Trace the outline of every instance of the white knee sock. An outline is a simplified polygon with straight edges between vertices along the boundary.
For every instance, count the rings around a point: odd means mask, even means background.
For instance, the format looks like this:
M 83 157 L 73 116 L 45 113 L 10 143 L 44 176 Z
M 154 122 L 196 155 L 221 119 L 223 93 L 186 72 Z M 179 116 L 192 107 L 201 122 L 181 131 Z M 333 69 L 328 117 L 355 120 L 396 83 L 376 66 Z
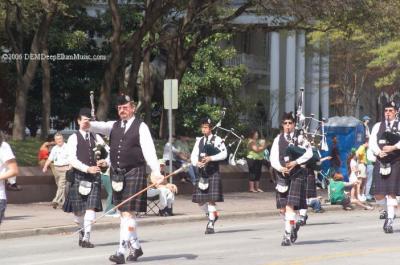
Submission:
M 397 207 L 397 201 L 396 199 L 388 198 L 387 199 L 387 208 L 388 218 L 390 219 L 394 219 L 395 211 L 395 207 Z
M 125 254 L 125 252 L 127 244 L 125 241 L 125 236 L 127 229 L 128 231 L 126 224 L 126 220 L 128 220 L 124 217 L 121 217 L 120 220 L 120 236 L 119 247 L 117 252 L 120 254 Z
M 214 221 L 216 219 L 217 215 L 217 210 L 215 205 L 208 205 L 208 208 L 209 220 Z
M 128 236 L 127 240 L 133 248 L 138 249 L 141 247 L 137 235 L 137 224 L 136 220 L 132 217 L 133 218 L 128 218 L 126 222 L 127 222 L 127 231 Z
M 84 236 L 83 240 L 87 240 L 88 241 L 89 239 L 92 226 L 92 222 L 95 218 L 95 212 L 92 210 L 86 210 L 84 218 Z
M 299 212 L 300 216 L 305 217 L 307 214 L 307 209 L 300 209 Z
M 286 233 L 291 233 L 292 227 L 295 223 L 295 219 L 296 215 L 294 212 L 289 212 L 291 213 L 286 212 L 285 215 L 285 229 Z

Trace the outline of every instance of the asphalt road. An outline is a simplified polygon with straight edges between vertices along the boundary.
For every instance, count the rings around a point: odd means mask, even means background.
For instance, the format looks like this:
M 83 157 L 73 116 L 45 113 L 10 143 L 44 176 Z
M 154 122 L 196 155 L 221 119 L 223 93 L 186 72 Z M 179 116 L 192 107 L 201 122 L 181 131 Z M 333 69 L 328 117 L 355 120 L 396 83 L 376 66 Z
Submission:
M 183 264 L 187 265 L 196 264 L 210 265 L 215 264 L 278 265 L 289 264 L 294 265 L 313 264 L 322 265 L 329 264 L 340 265 L 397 264 L 400 259 L 400 227 L 399 220 L 395 220 L 395 234 L 384 234 L 382 230 L 382 221 L 378 219 L 378 212 L 358 210 L 350 212 L 338 211 L 311 215 L 307 225 L 301 228 L 297 243 L 289 247 L 281 247 L 280 243 L 282 238 L 283 226 L 281 217 L 248 218 L 224 220 L 223 216 L 216 224 L 216 235 L 204 235 L 206 221 L 139 227 L 139 235 L 142 240 L 142 246 L 144 254 L 137 263 L 148 264 Z M 25 265 L 54 264 L 60 265 L 83 264 L 111 264 L 108 260 L 108 256 L 114 252 L 118 244 L 118 230 L 107 230 L 95 232 L 95 227 L 92 236 L 92 242 L 97 246 L 93 249 L 83 249 L 77 246 L 77 238 L 70 235 L 56 235 L 38 236 L 10 239 L 0 241 L 0 264 Z

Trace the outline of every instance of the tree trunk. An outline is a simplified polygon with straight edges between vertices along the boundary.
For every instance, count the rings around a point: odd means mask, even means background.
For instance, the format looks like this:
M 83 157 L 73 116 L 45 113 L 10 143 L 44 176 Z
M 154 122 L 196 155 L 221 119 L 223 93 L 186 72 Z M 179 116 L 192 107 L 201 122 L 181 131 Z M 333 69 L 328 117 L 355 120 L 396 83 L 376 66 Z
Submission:
M 103 81 L 100 90 L 100 96 L 96 115 L 98 120 L 106 120 L 109 109 L 111 94 L 111 90 L 114 82 L 116 73 L 121 63 L 121 46 L 120 42 L 121 28 L 121 18 L 119 13 L 117 4 L 117 0 L 108 0 L 112 18 L 113 33 L 111 37 L 111 56 L 110 60 L 107 65 L 105 72 Z
M 147 50 L 144 57 L 143 64 L 143 98 L 141 101 L 143 102 L 143 107 L 145 115 L 145 120 L 144 118 L 145 123 L 149 126 L 151 125 L 151 109 L 152 87 L 151 77 L 150 66 L 150 52 L 151 51 Z
M 42 87 L 42 113 L 41 128 L 41 132 L 40 136 L 43 141 L 47 138 L 50 127 L 49 125 L 51 109 L 51 97 L 50 93 L 51 89 L 50 83 L 51 77 L 51 73 L 50 64 L 48 60 L 42 60 L 41 63 L 42 68 L 43 72 Z M 47 40 L 45 45 L 44 43 L 43 54 L 48 55 L 47 42 Z

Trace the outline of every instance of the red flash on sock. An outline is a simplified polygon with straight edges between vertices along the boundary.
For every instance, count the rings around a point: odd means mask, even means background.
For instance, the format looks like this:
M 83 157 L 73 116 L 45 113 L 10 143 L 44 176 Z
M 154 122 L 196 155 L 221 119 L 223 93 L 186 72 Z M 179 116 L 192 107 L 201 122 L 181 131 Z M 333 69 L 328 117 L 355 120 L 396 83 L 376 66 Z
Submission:
M 290 224 L 293 225 L 295 224 L 295 220 L 290 220 Z
M 217 211 L 214 212 L 214 217 L 218 217 L 219 215 Z

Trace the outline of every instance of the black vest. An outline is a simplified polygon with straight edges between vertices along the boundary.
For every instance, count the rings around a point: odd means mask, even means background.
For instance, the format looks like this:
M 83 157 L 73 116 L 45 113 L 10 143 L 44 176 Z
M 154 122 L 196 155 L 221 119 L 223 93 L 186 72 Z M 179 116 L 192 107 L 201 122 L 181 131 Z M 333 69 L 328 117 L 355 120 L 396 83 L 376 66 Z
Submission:
M 285 167 L 286 166 L 286 162 L 284 158 L 286 155 L 286 149 L 288 148 L 289 144 L 289 143 L 286 138 L 285 139 L 284 133 L 281 133 L 279 137 L 278 145 L 279 149 L 279 159 L 281 166 Z
M 394 121 L 393 124 L 392 128 L 388 128 L 387 129 L 386 122 L 382 121 L 380 124 L 380 126 L 377 135 L 377 142 L 378 146 L 382 149 L 386 144 L 380 144 L 379 142 L 383 135 L 386 130 L 390 131 L 391 132 L 397 132 L 398 124 L 399 126 L 399 121 Z M 400 159 L 400 150 L 395 150 L 387 155 L 383 160 L 392 162 L 396 161 Z M 378 155 L 377 159 L 380 160 L 381 160 Z M 396 128 L 395 131 L 393 128 Z
M 77 141 L 77 148 L 76 155 L 78 160 L 84 164 L 90 166 L 95 166 L 96 164 L 94 150 L 92 150 L 96 147 L 95 137 L 91 132 L 89 137 L 90 141 L 90 146 L 88 142 L 88 140 L 87 142 L 79 131 L 77 133 L 76 131 Z
M 217 161 L 211 161 L 207 164 L 206 169 L 206 173 L 209 175 L 219 171 L 219 162 Z M 200 156 L 202 152 L 203 154 L 204 152 L 205 138 L 203 136 L 199 143 L 199 155 L 198 159 L 199 161 L 203 158 Z M 210 140 L 208 144 L 215 146 L 215 135 L 213 135 Z M 210 156 L 208 155 L 206 154 L 206 156 Z
M 112 167 L 115 168 L 125 169 L 128 171 L 133 168 L 140 167 L 145 165 L 145 161 L 140 144 L 139 128 L 142 121 L 136 117 L 128 130 L 124 134 L 125 128 L 121 128 L 121 121 L 115 122 L 113 125 L 110 135 L 110 158 Z

